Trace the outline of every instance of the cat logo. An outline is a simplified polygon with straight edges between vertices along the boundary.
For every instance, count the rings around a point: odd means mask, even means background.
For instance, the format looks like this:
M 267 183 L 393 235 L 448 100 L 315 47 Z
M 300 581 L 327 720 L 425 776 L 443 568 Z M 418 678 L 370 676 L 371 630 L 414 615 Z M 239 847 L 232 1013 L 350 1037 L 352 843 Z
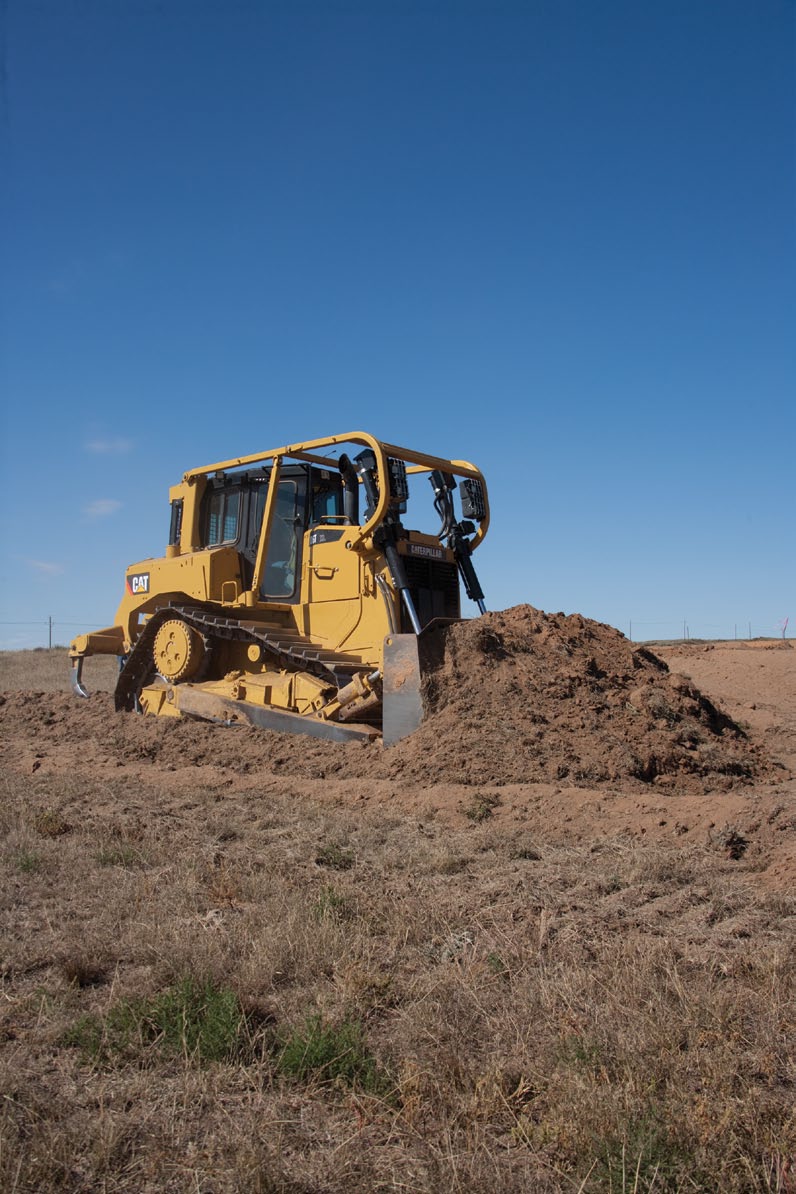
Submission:
M 126 577 L 126 585 L 128 593 L 133 596 L 148 594 L 150 590 L 150 573 L 139 573 Z

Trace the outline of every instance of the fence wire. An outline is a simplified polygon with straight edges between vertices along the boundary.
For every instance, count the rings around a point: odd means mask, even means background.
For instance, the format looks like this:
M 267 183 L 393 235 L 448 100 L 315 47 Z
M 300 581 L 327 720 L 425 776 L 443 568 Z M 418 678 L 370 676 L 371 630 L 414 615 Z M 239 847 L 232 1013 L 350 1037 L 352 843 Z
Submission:
M 626 627 L 618 626 L 632 642 L 710 640 L 718 641 L 787 638 L 788 617 L 773 626 L 768 626 L 746 620 L 730 624 L 726 622 L 691 622 L 686 618 L 654 621 L 630 619 Z M 95 629 L 103 624 L 101 620 L 90 622 L 51 617 L 47 619 L 25 620 L 0 620 L 0 627 L 19 628 L 42 628 L 42 635 L 19 635 L 19 638 L 38 640 L 33 642 L 12 641 L 17 635 L 0 633 L 0 649 L 20 649 L 57 646 L 54 636 L 57 629 Z

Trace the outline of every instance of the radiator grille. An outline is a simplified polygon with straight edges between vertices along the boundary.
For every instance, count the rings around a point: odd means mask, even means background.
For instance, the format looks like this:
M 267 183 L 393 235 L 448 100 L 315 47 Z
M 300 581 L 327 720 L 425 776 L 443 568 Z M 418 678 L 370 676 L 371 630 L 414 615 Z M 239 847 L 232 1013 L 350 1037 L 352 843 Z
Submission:
M 456 565 L 441 561 L 412 557 L 404 557 L 404 563 L 411 592 L 421 625 L 424 626 L 434 618 L 460 618 L 459 578 Z M 402 614 L 404 622 L 402 629 L 408 633 L 411 629 L 405 609 Z

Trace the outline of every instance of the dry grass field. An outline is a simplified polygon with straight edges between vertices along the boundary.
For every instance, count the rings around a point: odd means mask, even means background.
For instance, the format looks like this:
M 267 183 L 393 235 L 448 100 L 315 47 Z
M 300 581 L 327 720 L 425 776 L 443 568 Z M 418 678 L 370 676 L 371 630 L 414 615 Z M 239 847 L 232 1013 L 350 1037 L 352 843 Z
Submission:
M 65 651 L 0 655 L 3 797 L 0 815 L 2 986 L 0 1009 L 0 1186 L 1 1190 L 297 1194 L 483 1192 L 795 1192 L 796 1188 L 796 802 L 796 651 L 775 643 L 764 651 L 714 645 L 659 649 L 745 728 L 758 772 L 695 788 L 601 780 L 475 781 L 465 772 L 426 775 L 407 749 L 325 744 L 261 732 L 137 717 L 113 712 L 114 660 L 90 660 L 85 675 L 97 694 L 84 703 L 69 696 Z M 488 725 L 480 750 L 513 751 Z M 464 760 L 478 730 L 470 726 L 460 745 Z

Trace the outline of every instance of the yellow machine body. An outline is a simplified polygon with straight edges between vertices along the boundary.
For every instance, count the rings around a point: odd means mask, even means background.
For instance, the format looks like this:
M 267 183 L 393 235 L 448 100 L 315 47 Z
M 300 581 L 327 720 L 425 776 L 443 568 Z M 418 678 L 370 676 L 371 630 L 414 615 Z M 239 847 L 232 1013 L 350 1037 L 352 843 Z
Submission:
M 486 486 L 480 471 L 467 461 L 446 459 L 387 444 L 364 432 L 353 432 L 232 459 L 191 470 L 170 490 L 171 526 L 166 555 L 132 564 L 126 571 L 125 590 L 113 626 L 75 638 L 70 649 L 75 690 L 83 696 L 82 659 L 95 654 L 117 654 L 121 660 L 116 707 L 170 716 L 186 715 L 341 738 L 383 736 L 394 741 L 419 724 L 421 667 L 418 641 L 435 626 L 461 618 L 460 580 L 483 611 L 483 597 L 469 557 L 487 532 L 489 517 Z M 411 529 L 404 525 L 406 511 L 424 494 L 441 519 L 441 528 Z M 456 522 L 452 494 L 459 487 L 464 519 Z

